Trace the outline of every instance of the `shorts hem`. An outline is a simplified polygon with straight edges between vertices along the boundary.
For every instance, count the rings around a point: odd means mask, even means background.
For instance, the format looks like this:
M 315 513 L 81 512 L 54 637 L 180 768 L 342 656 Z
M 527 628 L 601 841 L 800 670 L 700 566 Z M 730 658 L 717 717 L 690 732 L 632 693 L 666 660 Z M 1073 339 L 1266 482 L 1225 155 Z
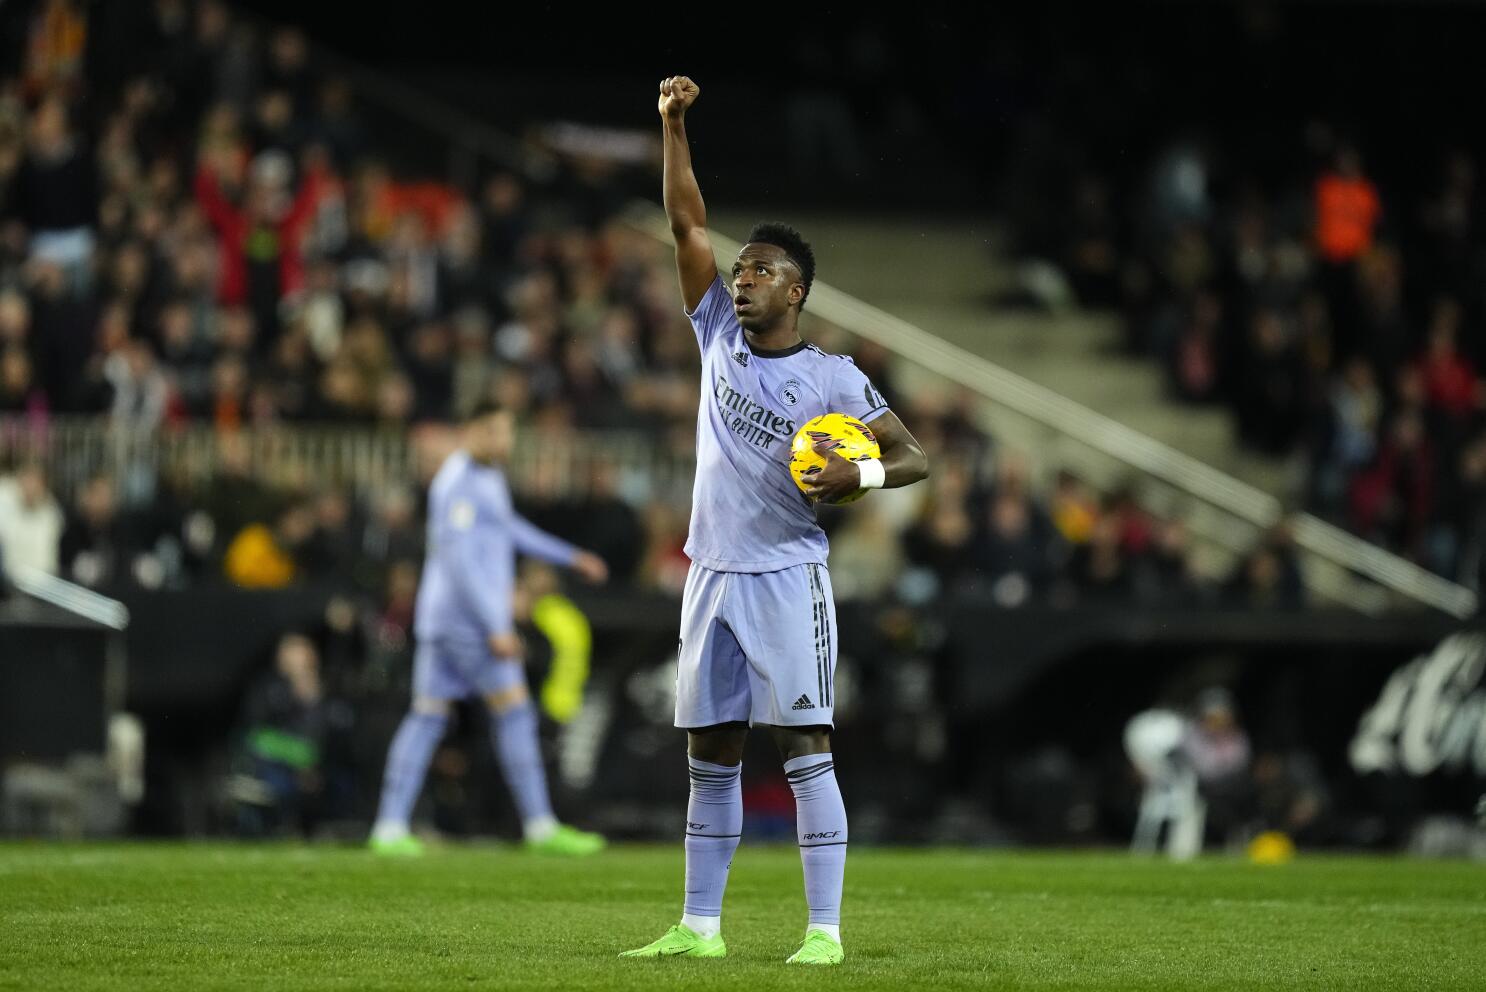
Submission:
M 791 727 L 824 726 L 834 729 L 834 723 L 833 714 L 823 714 L 816 716 L 804 716 L 786 721 L 782 720 L 778 721 L 765 719 L 756 719 L 750 720 L 750 726 L 764 725 L 768 726 Z
M 748 574 L 766 574 L 812 564 L 825 568 L 829 566 L 826 562 L 816 557 L 778 562 L 768 561 L 737 561 L 722 559 L 710 559 L 688 555 L 691 562 L 714 572 Z

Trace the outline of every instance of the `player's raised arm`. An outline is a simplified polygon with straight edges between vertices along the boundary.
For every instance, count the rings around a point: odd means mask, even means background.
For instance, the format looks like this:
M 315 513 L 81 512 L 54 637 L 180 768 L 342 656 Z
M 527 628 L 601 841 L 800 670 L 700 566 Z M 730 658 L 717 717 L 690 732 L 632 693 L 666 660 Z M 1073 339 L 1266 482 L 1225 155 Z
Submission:
M 715 259 L 707 232 L 705 206 L 693 169 L 684 124 L 684 114 L 700 93 L 699 87 L 687 76 L 674 76 L 661 81 L 658 107 L 663 123 L 663 199 L 676 247 L 676 257 L 682 295 L 688 311 L 694 311 L 717 276 Z

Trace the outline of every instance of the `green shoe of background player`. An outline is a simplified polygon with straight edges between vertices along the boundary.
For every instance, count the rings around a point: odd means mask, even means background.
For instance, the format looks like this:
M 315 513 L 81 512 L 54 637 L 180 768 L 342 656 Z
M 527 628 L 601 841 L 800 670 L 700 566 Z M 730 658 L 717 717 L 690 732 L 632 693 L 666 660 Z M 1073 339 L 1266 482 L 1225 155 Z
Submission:
M 720 933 L 715 934 L 709 938 L 703 938 L 684 924 L 675 924 L 660 938 L 643 947 L 620 953 L 619 958 L 649 958 L 672 957 L 721 958 L 726 956 L 726 948 Z
M 844 951 L 841 944 L 823 931 L 810 929 L 806 934 L 801 946 L 786 962 L 790 964 L 835 965 L 842 963 L 844 959 Z
M 564 824 L 559 824 L 553 832 L 541 840 L 525 840 L 524 845 L 527 850 L 535 853 L 565 856 L 584 856 L 594 854 L 606 847 L 606 839 L 599 834 L 582 831 Z
M 425 845 L 417 838 L 408 833 L 396 838 L 379 838 L 373 837 L 369 842 L 369 847 L 372 852 L 379 855 L 394 857 L 419 857 L 426 853 Z

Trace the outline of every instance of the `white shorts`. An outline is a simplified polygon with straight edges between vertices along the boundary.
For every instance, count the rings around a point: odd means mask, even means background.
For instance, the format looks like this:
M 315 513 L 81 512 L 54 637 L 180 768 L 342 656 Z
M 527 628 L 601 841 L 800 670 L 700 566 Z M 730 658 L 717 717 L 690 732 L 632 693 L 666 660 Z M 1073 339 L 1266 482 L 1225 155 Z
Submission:
M 690 566 L 683 596 L 677 682 L 675 726 L 693 728 L 738 721 L 757 725 L 798 726 L 833 725 L 833 679 L 836 660 L 836 618 L 828 571 L 822 564 L 804 564 L 766 573 L 717 572 L 695 563 Z

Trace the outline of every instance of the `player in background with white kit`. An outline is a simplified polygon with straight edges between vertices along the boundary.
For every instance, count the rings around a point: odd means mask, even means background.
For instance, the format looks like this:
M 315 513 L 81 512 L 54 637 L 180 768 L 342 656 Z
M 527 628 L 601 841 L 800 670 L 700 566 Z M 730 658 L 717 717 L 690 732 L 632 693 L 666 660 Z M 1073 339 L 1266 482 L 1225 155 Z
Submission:
M 686 552 L 692 562 L 683 597 L 675 725 L 687 729 L 691 787 L 685 839 L 686 877 L 682 920 L 656 941 L 623 957 L 723 957 L 720 907 L 742 824 L 741 759 L 749 726 L 767 726 L 780 752 L 797 805 L 797 827 L 809 913 L 805 939 L 789 963 L 832 965 L 842 961 L 840 914 L 848 826 L 831 754 L 836 633 L 824 533 L 816 522 L 814 502 L 834 502 L 861 489 L 906 486 L 928 476 L 925 454 L 863 373 L 847 357 L 828 354 L 800 339 L 796 324 L 814 278 L 814 255 L 798 233 L 780 224 L 758 225 L 738 254 L 726 284 L 718 272 L 683 122 L 700 89 L 686 76 L 663 80 L 659 98 L 664 144 L 664 201 L 674 238 L 682 296 L 701 348 L 703 370 L 692 515 Z M 803 496 L 788 471 L 793 436 L 808 420 L 833 411 L 869 424 L 880 445 L 881 459 L 854 463 L 818 443 L 827 464 Z
M 446 729 L 451 701 L 479 695 L 488 706 L 493 748 L 521 818 L 526 848 L 545 853 L 583 855 L 603 848 L 603 838 L 559 823 L 553 815 L 538 739 L 538 713 L 530 698 L 521 642 L 512 617 L 516 553 L 568 567 L 590 582 L 605 582 L 608 568 L 600 558 L 540 530 L 516 513 L 501 466 L 514 445 L 514 417 L 492 404 L 480 404 L 467 419 L 463 429 L 463 447 L 446 459 L 430 486 L 426 559 L 415 606 L 414 699 L 389 749 L 380 805 L 370 844 L 375 852 L 396 855 L 420 855 L 423 845 L 409 833 L 409 820 L 433 754 Z

